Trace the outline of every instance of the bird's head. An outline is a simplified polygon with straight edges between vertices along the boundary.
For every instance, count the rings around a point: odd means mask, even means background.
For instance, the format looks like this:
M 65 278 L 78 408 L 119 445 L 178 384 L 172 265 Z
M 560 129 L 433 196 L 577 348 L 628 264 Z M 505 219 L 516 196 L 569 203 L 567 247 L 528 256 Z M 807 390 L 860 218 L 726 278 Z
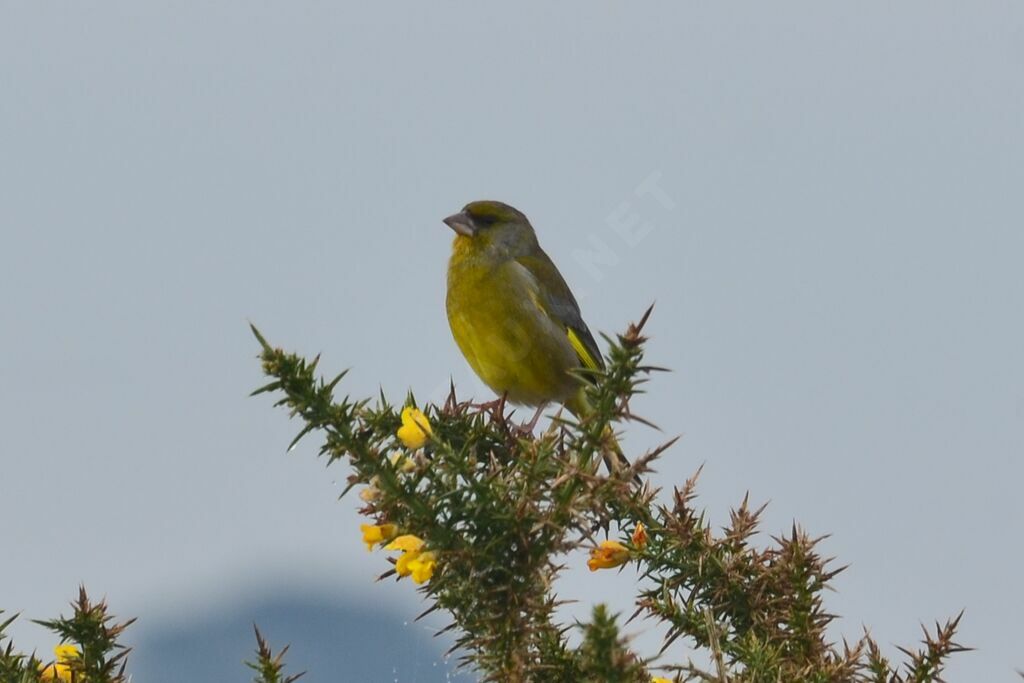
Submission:
M 481 200 L 468 203 L 460 212 L 443 219 L 444 223 L 457 233 L 456 241 L 476 249 L 487 248 L 515 252 L 535 247 L 537 243 L 533 229 L 525 215 L 513 207 L 498 201 Z

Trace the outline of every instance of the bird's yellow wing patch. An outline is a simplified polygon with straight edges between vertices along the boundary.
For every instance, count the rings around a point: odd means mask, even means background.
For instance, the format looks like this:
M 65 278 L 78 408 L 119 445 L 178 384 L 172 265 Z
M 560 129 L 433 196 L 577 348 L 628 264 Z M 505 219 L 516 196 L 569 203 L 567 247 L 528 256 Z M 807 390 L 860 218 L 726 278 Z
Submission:
M 572 347 L 579 358 L 582 364 L 586 369 L 593 370 L 601 369 L 599 365 L 578 335 L 575 330 L 571 328 L 567 328 L 567 336 Z

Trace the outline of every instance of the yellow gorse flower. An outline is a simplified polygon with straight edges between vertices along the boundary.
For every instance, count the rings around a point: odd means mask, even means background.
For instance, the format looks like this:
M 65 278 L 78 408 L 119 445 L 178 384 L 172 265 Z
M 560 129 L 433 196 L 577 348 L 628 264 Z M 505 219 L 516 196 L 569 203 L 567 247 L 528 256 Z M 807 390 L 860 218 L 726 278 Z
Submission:
M 599 546 L 591 550 L 588 562 L 588 566 L 591 571 L 595 571 L 599 569 L 606 569 L 620 566 L 629 560 L 630 552 L 628 548 L 618 541 L 610 540 L 606 540 L 601 542 Z
M 411 576 L 414 582 L 421 584 L 429 580 L 432 576 L 436 567 L 436 557 L 435 553 L 423 550 L 425 542 L 415 535 L 403 535 L 396 538 L 386 546 L 386 550 L 399 550 L 404 552 L 396 561 L 395 570 L 400 577 Z
M 405 534 L 394 538 L 386 547 L 387 550 L 400 550 L 406 552 L 413 552 L 421 549 L 425 542 L 417 536 L 409 534 Z
M 417 465 L 414 459 L 399 451 L 395 451 L 388 457 L 391 463 L 399 472 L 406 473 L 414 471 Z
M 359 498 L 365 502 L 371 503 L 377 500 L 381 496 L 381 491 L 378 486 L 379 482 L 379 478 L 375 476 L 370 480 L 368 487 L 359 492 Z
M 395 524 L 371 525 L 362 524 L 360 526 L 363 536 L 362 540 L 367 546 L 367 551 L 372 551 L 375 545 L 380 544 L 382 545 L 392 540 L 399 533 Z
M 638 549 L 642 549 L 646 546 L 648 539 L 648 535 L 642 522 L 638 522 L 636 527 L 632 535 L 631 540 L 634 547 Z
M 414 583 L 421 584 L 431 579 L 436 566 L 436 556 L 434 552 L 426 551 L 419 554 L 408 562 L 407 565 Z
M 40 673 L 40 681 L 50 682 L 51 681 L 59 681 L 63 683 L 71 683 L 72 679 L 71 669 L 67 664 L 55 663 L 43 668 Z
M 61 644 L 54 647 L 55 662 L 48 666 L 44 667 L 40 673 L 40 680 L 45 681 L 59 681 L 63 683 L 70 683 L 72 680 L 71 662 L 80 658 L 80 652 L 77 646 L 69 644 Z
M 414 449 L 422 447 L 433 433 L 429 421 L 423 412 L 416 408 L 409 406 L 403 409 L 401 415 L 402 426 L 397 430 L 397 436 L 407 448 Z
M 673 683 L 673 681 L 667 678 L 661 677 L 653 677 L 651 683 Z

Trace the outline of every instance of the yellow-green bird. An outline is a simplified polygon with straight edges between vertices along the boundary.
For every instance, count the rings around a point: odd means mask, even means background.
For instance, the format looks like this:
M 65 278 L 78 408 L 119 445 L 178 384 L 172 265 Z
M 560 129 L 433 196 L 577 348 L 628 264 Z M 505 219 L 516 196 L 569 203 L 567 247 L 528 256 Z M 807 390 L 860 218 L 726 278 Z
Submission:
M 454 339 L 473 370 L 492 390 L 514 403 L 539 407 L 549 402 L 561 402 L 578 418 L 591 412 L 582 382 L 572 371 L 582 368 L 595 370 L 604 368 L 602 354 L 581 315 L 576 300 L 556 266 L 540 246 L 533 228 L 525 215 L 507 204 L 487 200 L 470 202 L 461 211 L 442 220 L 456 232 L 447 275 L 447 315 Z M 606 460 L 610 471 L 629 465 L 612 437 L 615 459 Z

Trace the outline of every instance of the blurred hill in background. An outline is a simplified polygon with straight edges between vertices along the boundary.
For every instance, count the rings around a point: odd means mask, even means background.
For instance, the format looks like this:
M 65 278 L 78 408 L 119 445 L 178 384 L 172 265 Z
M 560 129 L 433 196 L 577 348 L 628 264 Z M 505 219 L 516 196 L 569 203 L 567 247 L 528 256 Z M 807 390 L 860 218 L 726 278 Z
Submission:
M 334 598 L 317 599 L 315 595 L 282 589 L 266 591 L 267 598 L 215 607 L 191 620 L 138 623 L 130 630 L 135 631 L 129 665 L 134 680 L 147 683 L 220 683 L 252 681 L 252 673 L 242 662 L 254 659 L 254 621 L 276 651 L 289 644 L 286 673 L 308 672 L 302 681 L 328 681 L 340 683 L 374 683 L 381 681 L 428 683 L 440 682 L 468 683 L 474 680 L 470 674 L 454 672 L 455 660 L 444 661 L 444 653 L 451 645 L 450 639 L 432 637 L 437 625 L 413 623 L 382 609 L 359 603 L 343 603 Z

